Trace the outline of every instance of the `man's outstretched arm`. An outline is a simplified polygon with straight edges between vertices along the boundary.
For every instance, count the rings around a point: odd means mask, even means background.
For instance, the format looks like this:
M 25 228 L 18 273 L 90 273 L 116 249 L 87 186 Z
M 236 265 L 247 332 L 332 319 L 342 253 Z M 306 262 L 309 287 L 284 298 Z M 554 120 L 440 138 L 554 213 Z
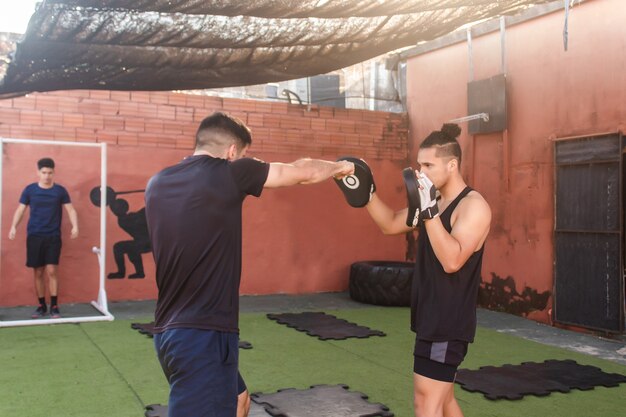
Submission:
M 264 185 L 265 188 L 275 188 L 295 185 L 300 184 L 311 184 L 318 183 L 333 177 L 341 178 L 354 172 L 354 164 L 346 161 L 341 161 L 335 162 L 323 160 L 305 158 L 289 163 L 270 163 L 269 173 L 266 181 Z

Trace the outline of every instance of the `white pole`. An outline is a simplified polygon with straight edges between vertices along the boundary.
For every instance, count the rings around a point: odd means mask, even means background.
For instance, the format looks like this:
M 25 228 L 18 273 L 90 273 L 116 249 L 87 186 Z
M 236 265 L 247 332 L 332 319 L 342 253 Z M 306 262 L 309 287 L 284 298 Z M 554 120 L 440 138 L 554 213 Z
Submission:
M 113 321 L 114 317 L 109 314 L 101 316 L 80 317 L 70 318 L 47 319 L 25 320 L 0 321 L 0 328 L 6 327 L 29 326 L 39 325 L 54 324 L 60 324 L 75 323 L 88 322 L 109 321 Z
M 1 258 L 2 260 L 2 238 L 1 234 L 4 233 L 2 226 L 2 202 L 3 186 L 2 188 L 3 180 L 3 154 L 4 156 L 3 149 L 4 139 L 0 136 L 0 277 L 2 277 L 1 265 L 2 265 Z
M 108 314 L 108 305 L 105 287 L 106 250 L 106 210 L 108 202 L 107 197 L 107 143 L 101 143 L 101 173 L 100 206 L 100 252 L 98 255 L 100 265 L 99 274 L 99 292 L 97 301 L 101 309 Z
M 14 139 L 2 139 L 6 143 L 14 143 L 29 144 L 52 145 L 68 146 L 89 147 L 101 147 L 102 143 L 92 143 L 63 141 L 43 140 Z

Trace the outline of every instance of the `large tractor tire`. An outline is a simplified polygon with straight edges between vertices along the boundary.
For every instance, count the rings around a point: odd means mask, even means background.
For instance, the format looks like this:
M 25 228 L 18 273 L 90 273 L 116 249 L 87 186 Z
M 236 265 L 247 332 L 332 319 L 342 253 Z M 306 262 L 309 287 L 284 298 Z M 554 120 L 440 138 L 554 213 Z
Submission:
M 410 306 L 411 296 L 411 285 L 413 277 L 414 263 L 408 262 L 378 261 L 353 262 L 350 272 L 349 289 L 350 297 L 355 300 L 363 303 L 386 306 Z

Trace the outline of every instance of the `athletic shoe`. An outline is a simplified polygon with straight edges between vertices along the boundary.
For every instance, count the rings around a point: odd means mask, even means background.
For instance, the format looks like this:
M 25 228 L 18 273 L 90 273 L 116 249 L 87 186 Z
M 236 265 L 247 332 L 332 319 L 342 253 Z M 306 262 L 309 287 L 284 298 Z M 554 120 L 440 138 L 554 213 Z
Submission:
M 35 319 L 44 317 L 47 313 L 47 309 L 46 306 L 40 305 L 31 316 L 31 318 Z
M 50 310 L 50 314 L 52 318 L 61 318 L 61 315 L 58 306 L 54 305 L 56 306 L 51 306 Z

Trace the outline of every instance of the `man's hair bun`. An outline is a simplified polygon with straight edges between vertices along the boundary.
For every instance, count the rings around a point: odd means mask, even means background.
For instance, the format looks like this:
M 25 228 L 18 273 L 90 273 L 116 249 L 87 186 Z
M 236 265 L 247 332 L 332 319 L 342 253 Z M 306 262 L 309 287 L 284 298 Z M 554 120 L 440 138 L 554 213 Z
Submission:
M 450 123 L 445 123 L 440 130 L 442 134 L 446 136 L 451 139 L 455 139 L 459 136 L 461 132 L 461 128 L 456 124 Z

